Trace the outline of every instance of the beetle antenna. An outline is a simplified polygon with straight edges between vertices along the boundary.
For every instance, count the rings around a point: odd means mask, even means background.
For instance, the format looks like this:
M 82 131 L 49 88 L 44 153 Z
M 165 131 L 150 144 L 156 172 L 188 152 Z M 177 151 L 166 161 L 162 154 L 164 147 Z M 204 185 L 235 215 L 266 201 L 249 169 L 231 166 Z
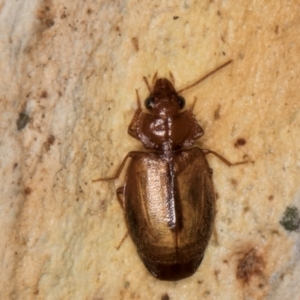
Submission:
M 157 72 L 158 74 L 157 70 L 153 77 L 152 82 L 153 87 L 154 85 L 154 84 L 157 78 Z
M 135 91 L 136 91 L 137 102 L 138 106 L 138 110 L 141 110 L 141 104 L 140 99 L 137 88 Z
M 170 70 L 169 75 L 173 84 L 174 86 L 175 84 L 175 79 L 171 71 Z
M 194 97 L 194 101 L 190 109 L 191 112 L 193 112 L 194 108 L 197 98 L 198 97 Z
M 146 84 L 148 89 L 151 95 L 152 91 L 152 90 L 150 86 L 146 77 L 144 75 L 143 79 Z
M 228 61 L 215 69 L 204 76 L 192 84 L 184 88 L 177 91 L 178 94 L 182 93 L 182 92 L 195 86 L 206 79 L 210 76 L 228 65 L 234 61 L 232 60 L 230 60 Z

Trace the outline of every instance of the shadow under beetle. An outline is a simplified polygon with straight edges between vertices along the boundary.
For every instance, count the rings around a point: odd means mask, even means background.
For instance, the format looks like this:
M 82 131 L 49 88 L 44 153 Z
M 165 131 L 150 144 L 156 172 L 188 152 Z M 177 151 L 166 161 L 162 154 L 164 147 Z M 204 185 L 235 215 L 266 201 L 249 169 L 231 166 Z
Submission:
M 210 153 L 216 156 L 229 166 L 246 162 L 241 162 L 233 164 L 220 155 L 213 151 L 196 147 L 186 148 L 193 145 L 194 141 L 202 136 L 204 132 L 197 122 L 193 113 L 194 103 L 191 109 L 181 112 L 185 105 L 185 100 L 180 93 L 196 85 L 214 73 L 223 68 L 233 61 L 228 61 L 189 86 L 177 91 L 169 80 L 165 78 L 156 79 L 156 73 L 153 78 L 154 87 L 150 86 L 146 78 L 144 80 L 151 94 L 145 99 L 145 106 L 151 114 L 142 112 L 139 96 L 137 95 L 138 106 L 127 132 L 133 137 L 141 141 L 146 149 L 151 149 L 151 152 L 143 152 L 133 151 L 128 153 L 121 164 L 114 177 L 94 180 L 94 181 L 111 180 L 118 178 L 128 158 L 131 158 L 126 174 L 124 186 L 116 190 L 118 199 L 124 211 L 128 230 L 140 257 L 146 267 L 155 278 L 162 280 L 179 280 L 192 275 L 196 271 L 200 264 L 211 235 L 215 216 L 215 195 L 212 177 L 212 170 L 209 166 L 205 156 Z

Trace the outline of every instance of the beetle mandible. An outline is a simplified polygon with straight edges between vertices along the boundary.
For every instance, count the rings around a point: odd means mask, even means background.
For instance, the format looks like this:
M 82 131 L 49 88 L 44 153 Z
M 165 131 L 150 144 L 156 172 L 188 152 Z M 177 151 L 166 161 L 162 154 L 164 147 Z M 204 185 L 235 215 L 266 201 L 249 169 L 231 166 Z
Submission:
M 124 211 L 128 231 L 137 249 L 138 254 L 146 267 L 155 278 L 162 280 L 179 280 L 194 274 L 201 262 L 212 232 L 215 216 L 215 193 L 212 178 L 212 170 L 209 166 L 205 156 L 211 153 L 220 159 L 229 166 L 245 163 L 241 162 L 233 164 L 217 153 L 213 151 L 192 146 L 195 140 L 200 138 L 204 133 L 193 113 L 194 102 L 191 109 L 182 111 L 185 105 L 185 99 L 179 94 L 196 85 L 214 73 L 230 64 L 233 60 L 229 60 L 194 83 L 180 90 L 176 91 L 171 82 L 165 78 L 156 79 L 156 73 L 153 79 L 154 84 L 152 88 L 144 76 L 144 80 L 151 94 L 145 99 L 145 107 L 149 110 L 149 114 L 142 112 L 139 96 L 137 95 L 138 107 L 128 128 L 128 133 L 133 137 L 141 141 L 146 149 L 150 149 L 153 151 L 147 152 L 132 151 L 127 154 L 117 171 L 114 177 L 94 180 L 110 180 L 118 178 L 128 158 L 131 158 L 126 174 L 124 186 L 117 189 L 117 197 Z

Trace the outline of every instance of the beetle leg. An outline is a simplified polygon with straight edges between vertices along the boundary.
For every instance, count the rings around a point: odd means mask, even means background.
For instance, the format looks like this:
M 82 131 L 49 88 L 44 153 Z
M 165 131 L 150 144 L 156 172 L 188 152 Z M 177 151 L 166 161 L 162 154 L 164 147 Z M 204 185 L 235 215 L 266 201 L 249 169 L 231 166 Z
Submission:
M 125 240 L 128 236 L 128 230 L 123 237 L 119 244 L 116 248 L 118 251 Z
M 93 180 L 92 181 L 92 182 L 103 181 L 114 180 L 118 178 L 123 169 L 128 158 L 133 156 L 135 154 L 140 152 L 135 151 L 131 151 L 133 152 L 130 152 L 126 155 L 118 169 L 115 175 L 115 176 L 107 178 L 101 178 Z
M 190 110 L 193 114 L 194 107 L 197 99 L 197 97 L 194 97 L 194 101 L 190 109 Z
M 136 124 L 139 117 L 142 112 L 141 104 L 138 92 L 136 89 L 137 102 L 137 106 L 138 106 L 136 110 L 132 120 L 128 128 L 128 133 L 133 137 L 139 140 L 139 138 L 137 134 Z
M 124 187 L 121 187 L 116 190 L 117 198 L 123 210 L 124 208 L 124 198 L 123 200 Z
M 214 222 L 213 229 L 213 233 L 212 233 L 214 237 L 215 241 L 215 244 L 218 245 L 219 245 L 218 237 L 218 233 L 216 228 L 216 224 Z
M 209 154 L 213 154 L 214 155 L 218 158 L 224 163 L 228 166 L 230 167 L 232 166 L 248 163 L 255 163 L 252 161 L 244 161 L 233 163 L 232 163 L 219 154 L 211 150 L 207 149 L 201 149 L 201 150 L 205 155 Z

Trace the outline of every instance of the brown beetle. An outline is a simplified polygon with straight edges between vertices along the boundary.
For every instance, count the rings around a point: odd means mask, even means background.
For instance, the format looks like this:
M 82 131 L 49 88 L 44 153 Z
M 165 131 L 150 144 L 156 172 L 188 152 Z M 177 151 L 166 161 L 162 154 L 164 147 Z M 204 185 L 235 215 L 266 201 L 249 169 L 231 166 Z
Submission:
M 118 199 L 124 211 L 128 230 L 131 237 L 144 264 L 153 276 L 161 280 L 179 280 L 190 276 L 196 271 L 200 264 L 211 235 L 215 216 L 215 195 L 212 178 L 212 170 L 209 166 L 205 156 L 210 153 L 214 154 L 229 166 L 234 165 L 213 151 L 196 147 L 186 148 L 192 146 L 195 140 L 201 137 L 204 133 L 203 129 L 198 124 L 192 111 L 195 103 L 190 110 L 180 111 L 184 108 L 185 100 L 179 93 L 196 85 L 233 61 L 228 61 L 196 82 L 177 92 L 170 81 L 164 78 L 156 79 L 156 74 L 153 79 L 155 83 L 152 89 L 146 78 L 144 79 L 150 92 L 149 97 L 145 101 L 145 105 L 151 114 L 142 112 L 140 101 L 137 94 L 138 106 L 127 132 L 133 137 L 141 141 L 146 149 L 151 149 L 151 152 L 140 152 L 134 151 L 127 154 L 113 178 L 99 179 L 94 181 L 116 179 L 120 174 L 128 157 L 132 158 L 127 170 L 124 186 L 116 190 Z

